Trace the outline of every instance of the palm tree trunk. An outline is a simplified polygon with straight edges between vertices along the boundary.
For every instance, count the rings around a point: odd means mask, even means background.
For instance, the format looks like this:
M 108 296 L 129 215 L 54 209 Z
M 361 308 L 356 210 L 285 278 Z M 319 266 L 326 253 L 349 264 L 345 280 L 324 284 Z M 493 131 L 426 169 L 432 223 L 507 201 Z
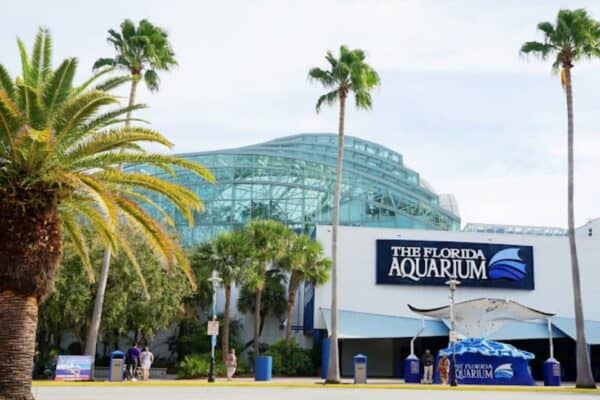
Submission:
M 98 285 L 96 293 L 94 307 L 91 321 L 88 330 L 84 354 L 95 358 L 96 352 L 97 340 L 100 327 L 102 311 L 110 264 L 111 252 L 111 248 L 107 247 L 104 252 L 101 271 L 98 281 Z
M 0 291 L 0 400 L 24 400 L 35 399 L 31 393 L 32 367 L 32 362 L 35 350 L 35 342 L 38 313 L 38 301 L 36 297 L 19 295 L 10 290 Z
M 85 354 L 89 356 L 95 357 L 98 336 L 100 327 L 102 312 L 107 280 L 110 268 L 111 252 L 111 248 L 107 247 L 104 252 L 100 275 L 98 280 L 98 284 L 92 317 L 85 343 Z M 133 79 L 131 83 L 128 104 L 131 107 L 134 103 L 139 79 Z M 130 125 L 131 111 L 129 111 L 126 116 L 125 126 L 128 127 Z
M 344 146 L 344 130 L 345 108 L 346 94 L 341 91 L 339 99 L 340 104 L 338 134 L 338 155 L 336 169 L 336 181 L 334 195 L 334 199 L 332 221 L 332 259 L 331 282 L 331 324 L 329 361 L 327 379 L 327 383 L 340 383 L 339 353 L 338 342 L 338 292 L 337 271 L 338 267 L 337 260 L 337 245 L 339 218 L 340 196 L 342 181 L 343 150 Z
M 260 335 L 261 313 L 260 314 L 261 309 L 262 289 L 258 289 L 256 294 L 255 301 L 255 310 L 254 339 L 253 347 L 254 355 L 254 360 L 256 360 L 256 357 L 260 355 L 259 339 Z
M 137 89 L 137 86 L 139 82 L 139 78 L 137 79 L 134 78 L 131 83 L 129 97 L 128 103 L 128 107 L 129 107 L 133 106 L 135 101 Z M 130 126 L 131 118 L 132 111 L 131 110 L 127 112 L 125 124 L 126 127 Z
M 229 334 L 230 314 L 231 292 L 231 285 L 225 285 L 225 305 L 223 321 L 223 326 L 221 343 L 222 347 L 222 356 L 224 363 L 228 355 L 229 349 Z
M 571 260 L 572 278 L 574 302 L 577 342 L 576 347 L 577 354 L 576 363 L 577 371 L 576 388 L 594 388 L 596 387 L 591 370 L 590 361 L 587 344 L 585 337 L 584 320 L 579 268 L 577 251 L 575 238 L 574 215 L 574 151 L 573 147 L 574 141 L 574 124 L 572 86 L 570 66 L 565 66 L 566 94 L 568 118 L 568 231 Z
M 288 346 L 289 346 L 291 339 L 292 313 L 296 295 L 300 282 L 300 278 L 297 273 L 292 272 L 289 282 L 288 291 L 286 314 L 285 339 Z

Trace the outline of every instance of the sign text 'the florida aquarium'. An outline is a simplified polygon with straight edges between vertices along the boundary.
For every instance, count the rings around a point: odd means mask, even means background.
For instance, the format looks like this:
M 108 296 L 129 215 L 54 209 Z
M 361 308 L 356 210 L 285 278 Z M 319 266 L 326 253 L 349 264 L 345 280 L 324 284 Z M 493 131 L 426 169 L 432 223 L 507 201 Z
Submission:
M 376 240 L 376 284 L 431 285 L 444 285 L 447 280 L 454 278 L 460 280 L 462 286 L 472 286 L 534 290 L 533 248 L 529 246 L 486 243 L 397 240 Z

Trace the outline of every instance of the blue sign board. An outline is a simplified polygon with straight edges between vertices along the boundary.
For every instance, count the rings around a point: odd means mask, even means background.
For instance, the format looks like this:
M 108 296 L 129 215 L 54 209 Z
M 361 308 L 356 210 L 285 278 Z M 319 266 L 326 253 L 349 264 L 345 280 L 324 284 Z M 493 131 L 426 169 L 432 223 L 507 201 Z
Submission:
M 489 243 L 479 243 L 407 240 L 376 240 L 376 284 L 425 285 L 441 286 L 452 277 L 460 280 L 462 286 L 504 288 L 534 290 L 534 263 L 532 246 L 512 245 Z
M 62 355 L 58 357 L 56 369 L 55 380 L 91 380 L 92 362 L 92 356 L 64 356 Z

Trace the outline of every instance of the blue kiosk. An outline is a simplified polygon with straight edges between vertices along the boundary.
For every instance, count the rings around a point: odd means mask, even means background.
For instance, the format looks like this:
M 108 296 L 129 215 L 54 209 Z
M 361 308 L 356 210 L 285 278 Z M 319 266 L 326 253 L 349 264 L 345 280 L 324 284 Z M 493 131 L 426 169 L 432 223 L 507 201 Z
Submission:
M 443 355 L 448 356 L 453 364 L 451 370 L 456 367 L 456 380 L 458 384 L 501 385 L 535 385 L 528 362 L 536 355 L 518 349 L 511 345 L 487 339 L 499 330 L 508 322 L 547 319 L 550 357 L 544 364 L 544 385 L 549 386 L 560 386 L 560 364 L 554 357 L 550 319 L 554 314 L 540 311 L 510 300 L 489 298 L 479 298 L 437 308 L 423 309 L 408 305 L 411 310 L 423 316 L 435 318 L 445 321 L 453 319 L 455 330 L 448 347 L 439 351 L 437 359 Z M 419 382 L 413 377 L 405 374 L 405 381 L 410 382 Z M 439 383 L 439 375 L 436 367 L 435 381 Z M 408 357 L 405 364 L 409 362 Z

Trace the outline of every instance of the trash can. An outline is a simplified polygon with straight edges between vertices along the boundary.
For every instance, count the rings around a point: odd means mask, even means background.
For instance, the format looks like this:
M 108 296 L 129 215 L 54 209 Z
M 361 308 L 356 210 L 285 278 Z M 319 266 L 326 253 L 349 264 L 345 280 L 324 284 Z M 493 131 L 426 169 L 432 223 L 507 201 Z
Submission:
M 544 362 L 544 386 L 561 386 L 561 368 L 560 364 L 555 358 L 550 358 Z
M 362 354 L 358 354 L 353 357 L 354 367 L 354 384 L 367 384 L 367 356 Z
M 109 377 L 109 381 L 123 381 L 124 377 L 125 359 L 125 353 L 121 351 L 117 350 L 110 353 Z
M 329 338 L 323 338 L 322 341 L 322 353 L 321 374 L 321 378 L 323 379 L 327 379 L 329 362 L 330 341 Z
M 272 356 L 257 356 L 255 360 L 255 381 L 270 381 L 272 378 Z
M 413 353 L 405 359 L 404 364 L 404 377 L 405 383 L 420 383 L 421 379 L 420 378 L 420 361 Z

